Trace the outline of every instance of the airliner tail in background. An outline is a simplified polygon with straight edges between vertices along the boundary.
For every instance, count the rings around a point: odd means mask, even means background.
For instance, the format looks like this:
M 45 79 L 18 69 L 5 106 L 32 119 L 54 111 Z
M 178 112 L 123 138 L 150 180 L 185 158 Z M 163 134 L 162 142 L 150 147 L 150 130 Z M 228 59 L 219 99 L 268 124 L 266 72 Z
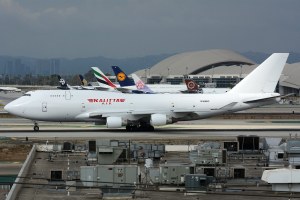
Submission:
M 136 88 L 140 91 L 144 92 L 145 93 L 155 93 L 139 78 L 136 74 L 132 74 L 132 77 L 136 86 Z
M 115 89 L 116 87 L 116 85 L 110 81 L 106 75 L 97 67 L 91 67 L 96 78 L 101 87 L 103 86 L 107 88 L 110 88 Z
M 64 90 L 70 90 L 70 88 L 66 81 L 65 82 L 65 78 L 64 80 L 59 74 L 57 77 L 60 85 L 56 88 Z
M 135 84 L 127 75 L 126 73 L 117 66 L 112 66 L 112 68 L 114 72 L 118 82 L 119 82 L 120 86 L 123 87 L 134 86 Z
M 91 86 L 91 84 L 89 84 L 85 78 L 84 79 L 83 75 L 80 74 L 79 76 L 81 83 L 82 86 Z

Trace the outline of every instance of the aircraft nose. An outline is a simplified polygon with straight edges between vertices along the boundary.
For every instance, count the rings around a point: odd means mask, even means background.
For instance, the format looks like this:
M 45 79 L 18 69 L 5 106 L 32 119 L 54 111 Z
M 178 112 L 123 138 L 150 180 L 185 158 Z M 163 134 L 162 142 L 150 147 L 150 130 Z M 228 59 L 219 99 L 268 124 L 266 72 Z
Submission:
M 15 115 L 19 115 L 20 113 L 19 114 L 19 109 L 17 105 L 13 102 L 9 103 L 4 107 L 4 110 L 11 114 Z
M 13 108 L 14 106 L 10 103 L 6 105 L 5 104 L 4 110 L 10 113 L 12 113 L 14 109 Z

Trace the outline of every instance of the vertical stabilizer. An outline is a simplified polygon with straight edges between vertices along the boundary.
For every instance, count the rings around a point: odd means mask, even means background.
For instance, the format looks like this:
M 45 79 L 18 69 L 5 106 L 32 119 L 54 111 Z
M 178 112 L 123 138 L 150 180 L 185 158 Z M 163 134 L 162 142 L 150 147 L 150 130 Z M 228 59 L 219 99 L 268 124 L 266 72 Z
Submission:
M 126 73 L 117 66 L 112 66 L 112 68 L 119 83 L 121 87 L 133 86 L 135 85 L 133 81 L 128 77 Z
M 112 83 L 104 73 L 97 67 L 91 67 L 96 78 L 100 85 L 101 84 L 102 84 L 106 86 L 107 87 L 116 88 L 116 85 Z
M 190 79 L 186 79 L 184 80 L 187 87 L 188 92 L 195 93 L 193 92 L 197 92 L 199 91 L 199 87 L 198 85 L 194 80 Z
M 155 93 L 139 78 L 136 74 L 132 74 L 132 77 L 135 83 L 137 89 L 144 92 L 145 93 Z
M 57 87 L 58 89 L 69 90 L 70 88 L 66 81 L 65 82 L 65 78 L 64 80 L 59 74 L 57 77 L 59 81 L 60 86 Z
M 82 86 L 88 86 L 88 83 L 84 77 L 80 74 L 79 75 L 79 76 L 81 83 Z
M 278 82 L 283 69 L 286 63 L 289 54 L 287 53 L 274 53 L 266 60 L 255 69 L 240 82 L 233 88 L 228 92 L 232 93 L 273 93 Z

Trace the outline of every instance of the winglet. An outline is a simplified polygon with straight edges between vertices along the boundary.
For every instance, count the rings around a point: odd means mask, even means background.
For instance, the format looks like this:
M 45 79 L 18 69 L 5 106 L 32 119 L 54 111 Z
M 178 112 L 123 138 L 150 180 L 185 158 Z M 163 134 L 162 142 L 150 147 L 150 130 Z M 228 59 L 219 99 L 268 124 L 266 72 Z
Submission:
M 276 86 L 278 82 L 283 69 L 286 63 L 289 53 L 274 53 L 267 59 L 249 74 L 240 82 L 228 92 L 231 93 L 273 93 L 275 90 Z

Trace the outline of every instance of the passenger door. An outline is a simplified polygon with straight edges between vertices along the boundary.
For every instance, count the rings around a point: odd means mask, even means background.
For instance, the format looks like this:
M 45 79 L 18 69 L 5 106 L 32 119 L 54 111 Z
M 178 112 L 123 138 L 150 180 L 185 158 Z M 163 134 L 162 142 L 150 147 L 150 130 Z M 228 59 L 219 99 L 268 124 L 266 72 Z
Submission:
M 47 112 L 47 102 L 42 102 L 42 112 Z
M 70 91 L 65 91 L 65 98 L 66 100 L 70 100 L 71 99 L 71 95 Z

